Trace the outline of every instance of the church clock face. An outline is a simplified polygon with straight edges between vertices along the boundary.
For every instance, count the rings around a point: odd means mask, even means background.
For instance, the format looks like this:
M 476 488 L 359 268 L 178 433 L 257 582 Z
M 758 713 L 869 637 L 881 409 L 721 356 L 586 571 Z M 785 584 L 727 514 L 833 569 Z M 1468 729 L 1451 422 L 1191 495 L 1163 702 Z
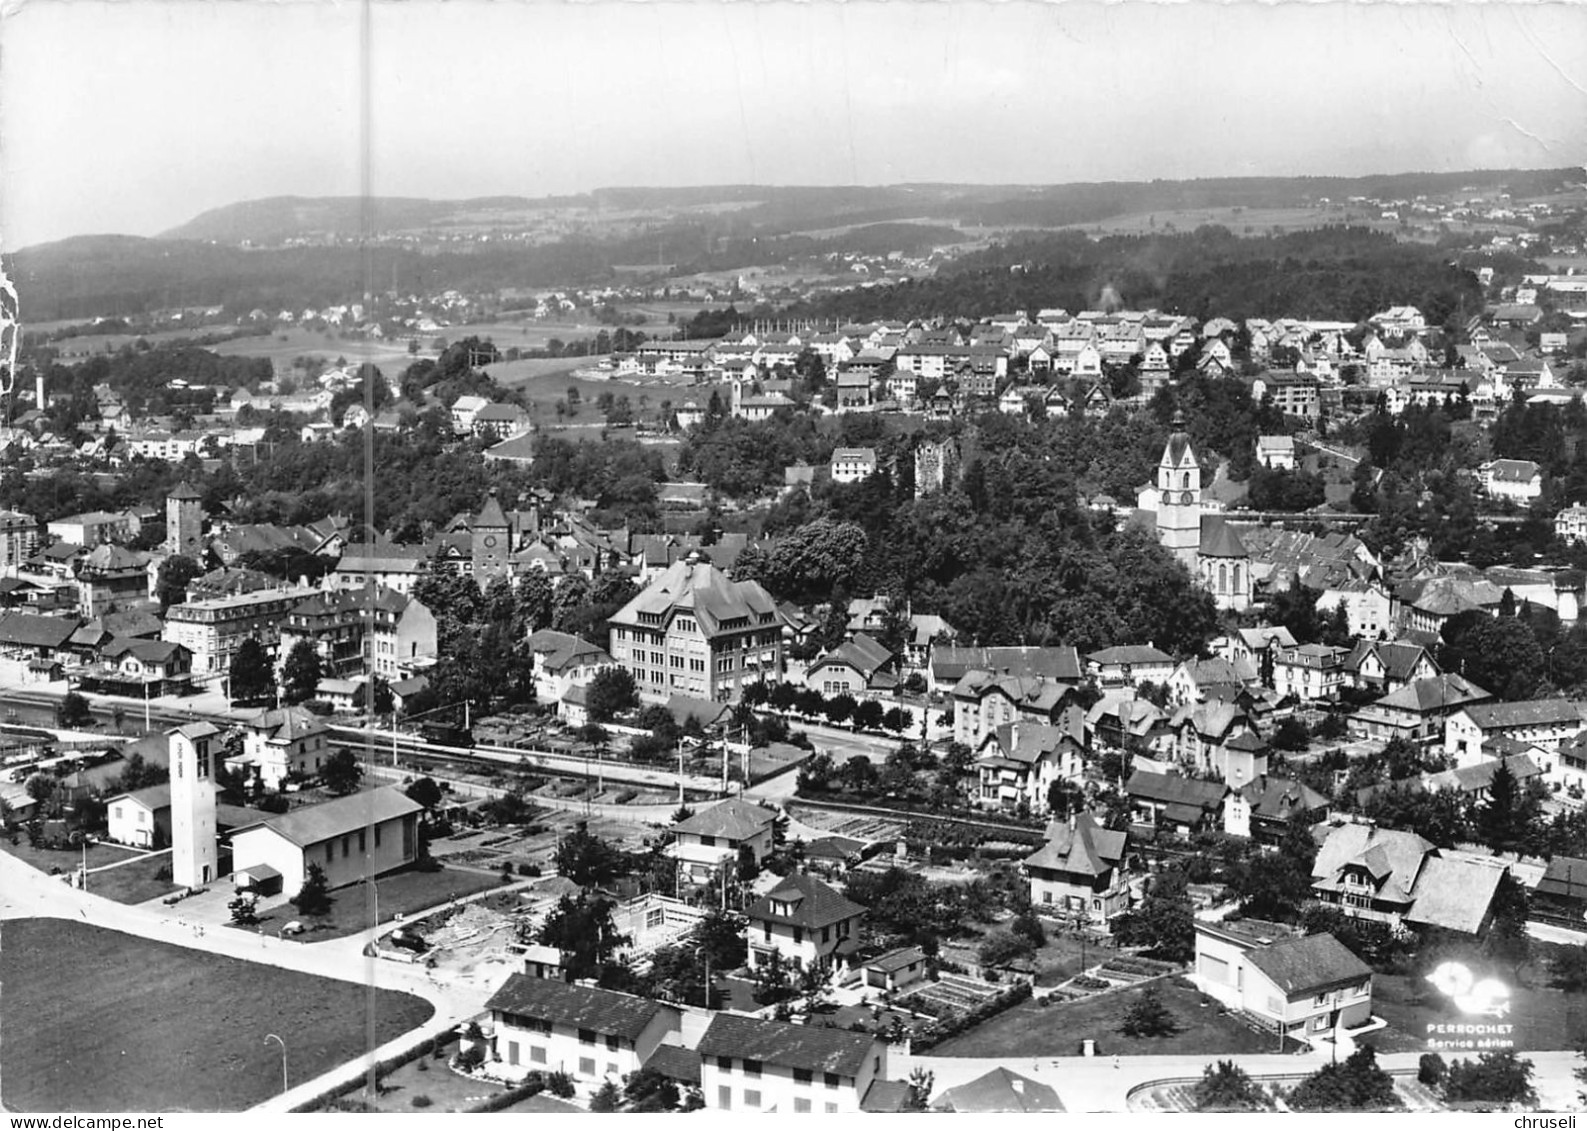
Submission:
M 483 540 L 484 545 L 487 549 L 496 547 L 497 539 L 495 535 L 486 535 Z
M 1182 493 L 1181 500 L 1182 505 L 1191 505 L 1193 502 L 1193 498 L 1192 493 L 1187 491 Z

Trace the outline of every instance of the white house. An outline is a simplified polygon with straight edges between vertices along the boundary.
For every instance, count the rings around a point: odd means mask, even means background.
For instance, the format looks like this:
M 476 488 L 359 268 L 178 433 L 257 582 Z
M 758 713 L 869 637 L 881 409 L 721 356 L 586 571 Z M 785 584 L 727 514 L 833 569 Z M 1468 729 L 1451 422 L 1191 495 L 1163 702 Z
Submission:
M 488 398 L 476 395 L 466 395 L 458 398 L 451 407 L 451 418 L 454 432 L 459 435 L 466 435 L 471 433 L 476 415 L 490 403 Z
M 681 1032 L 679 1009 L 638 996 L 514 973 L 485 1004 L 491 1015 L 494 1051 L 493 1070 L 510 1079 L 518 1079 L 533 1071 L 566 1073 L 581 1083 L 620 1082 L 642 1067 L 664 1040 Z
M 1297 1040 L 1312 1040 L 1364 1024 L 1371 1019 L 1372 970 L 1329 933 L 1298 937 L 1289 928 L 1255 919 L 1215 922 L 1197 921 L 1195 981 L 1206 994 Z
M 394 787 L 385 787 L 290 811 L 235 830 L 232 835 L 233 873 L 251 872 L 262 866 L 273 869 L 282 878 L 282 890 L 294 894 L 300 889 L 311 865 L 320 866 L 331 888 L 357 883 L 412 863 L 417 857 L 417 817 L 422 807 Z
M 844 1114 L 862 1111 L 869 1092 L 877 1084 L 887 1085 L 888 1044 L 875 1036 L 833 1028 L 813 1027 L 720 1013 L 713 1017 L 698 1046 L 701 1062 L 701 1087 L 707 1110 L 756 1112 Z
M 318 717 L 303 707 L 287 707 L 263 711 L 243 724 L 244 737 L 243 754 L 227 759 L 228 767 L 240 770 L 272 789 L 279 789 L 290 774 L 298 779 L 316 777 L 330 755 L 328 726 Z
M 723 868 L 736 866 L 740 848 L 747 845 L 755 855 L 758 864 L 772 851 L 773 827 L 777 814 L 740 798 L 730 798 L 673 825 L 669 831 L 674 839 L 668 850 L 678 860 L 681 878 L 689 883 L 710 883 Z
M 866 910 L 817 878 L 797 873 L 789 875 L 747 909 L 745 933 L 751 970 L 764 965 L 776 954 L 797 969 L 823 968 L 854 950 L 859 942 L 859 926 Z
M 1565 542 L 1587 542 L 1587 506 L 1575 504 L 1559 512 L 1555 518 L 1555 536 Z
M 1138 688 L 1144 683 L 1167 684 L 1176 666 L 1173 657 L 1148 644 L 1116 646 L 1088 654 L 1086 658 L 1089 672 L 1104 688 L 1127 686 Z
M 168 783 L 110 797 L 106 802 L 109 839 L 116 842 L 142 848 L 155 848 L 162 839 L 168 843 L 170 835 L 171 789 Z
M 868 478 L 876 471 L 877 463 L 875 448 L 839 448 L 834 450 L 830 466 L 831 478 L 836 483 L 854 483 Z
M 1583 731 L 1584 703 L 1556 698 L 1526 701 L 1471 704 L 1451 714 L 1445 722 L 1444 754 L 1459 768 L 1475 764 L 1485 759 L 1482 748 L 1485 743 L 1501 737 L 1537 745 L 1550 752 L 1557 752 L 1561 744 Z
M 1479 477 L 1484 490 L 1492 497 L 1509 499 L 1523 504 L 1537 498 L 1542 494 L 1542 474 L 1539 465 L 1529 460 L 1498 459 L 1483 463 L 1479 469 Z
M 541 698 L 560 700 L 572 686 L 586 686 L 601 669 L 613 665 L 613 660 L 605 649 L 573 635 L 543 628 L 530 635 L 528 644 L 532 657 L 532 670 L 536 687 L 543 690 Z

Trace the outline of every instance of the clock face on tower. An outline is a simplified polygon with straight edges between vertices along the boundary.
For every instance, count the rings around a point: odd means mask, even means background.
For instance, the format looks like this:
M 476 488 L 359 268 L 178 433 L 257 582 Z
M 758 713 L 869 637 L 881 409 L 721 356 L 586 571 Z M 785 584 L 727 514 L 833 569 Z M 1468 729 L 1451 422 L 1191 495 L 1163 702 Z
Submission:
M 486 535 L 483 540 L 483 543 L 486 548 L 494 548 L 497 542 L 496 536 L 492 535 Z
M 1188 491 L 1181 494 L 1181 503 L 1184 505 L 1191 505 L 1193 501 L 1192 494 Z

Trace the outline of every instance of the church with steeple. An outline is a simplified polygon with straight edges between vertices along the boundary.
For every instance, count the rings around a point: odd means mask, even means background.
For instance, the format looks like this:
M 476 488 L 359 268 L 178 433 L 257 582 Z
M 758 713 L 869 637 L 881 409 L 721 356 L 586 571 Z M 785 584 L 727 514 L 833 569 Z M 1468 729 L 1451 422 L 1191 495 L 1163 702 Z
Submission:
M 1208 513 L 1202 485 L 1202 468 L 1184 426 L 1183 416 L 1177 413 L 1158 468 L 1154 492 L 1143 492 L 1142 507 L 1155 494 L 1155 529 L 1160 544 L 1173 553 L 1213 596 L 1218 607 L 1240 611 L 1252 605 L 1251 557 L 1234 529 L 1218 514 Z

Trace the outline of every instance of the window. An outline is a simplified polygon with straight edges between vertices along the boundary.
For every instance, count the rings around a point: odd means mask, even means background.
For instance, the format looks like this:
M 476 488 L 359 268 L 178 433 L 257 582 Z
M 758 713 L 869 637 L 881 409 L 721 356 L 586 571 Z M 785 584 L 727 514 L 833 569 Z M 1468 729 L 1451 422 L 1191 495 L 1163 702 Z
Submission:
M 361 829 L 358 833 L 358 849 L 360 853 L 364 853 L 366 850 L 366 831 Z
M 334 860 L 334 842 L 330 842 L 328 841 L 325 846 L 326 852 L 325 851 L 327 865 Z
M 342 837 L 342 855 L 344 859 L 350 856 L 351 834 L 347 834 Z
M 714 847 L 717 839 L 713 836 L 707 835 L 702 835 L 700 838 L 700 842 L 703 847 Z
M 821 936 L 821 942 L 824 944 L 830 941 L 830 926 L 823 926 Z
M 620 1047 L 620 1040 L 617 1036 L 608 1035 L 605 1040 L 606 1048 L 610 1051 L 617 1051 Z
M 580 1058 L 579 1062 L 579 1074 L 583 1076 L 594 1076 L 596 1071 L 595 1066 L 595 1062 L 593 1058 Z
M 718 1109 L 723 1110 L 730 1110 L 732 1107 L 731 1098 L 732 1092 L 730 1087 L 722 1086 L 718 1090 Z
M 803 928 L 799 926 L 795 926 L 793 929 L 793 940 L 795 944 L 802 944 L 804 933 Z
M 580 1044 L 591 1045 L 595 1043 L 596 1034 L 592 1030 L 586 1029 L 580 1029 L 577 1033 Z
M 823 1083 L 826 1088 L 831 1089 L 836 1089 L 839 1085 L 839 1075 L 832 1073 L 823 1073 Z
M 374 844 L 377 849 L 381 846 L 381 827 L 379 823 L 374 826 Z
M 794 1113 L 803 1114 L 811 1113 L 812 1109 L 812 1105 L 810 1100 L 806 1098 L 796 1098 L 794 1101 Z
M 753 1108 L 759 1108 L 761 1105 L 761 1093 L 757 1090 L 746 1090 L 744 1093 L 744 1103 L 746 1107 Z
M 547 1064 L 547 1050 L 542 1046 L 530 1046 L 530 1062 L 536 1064 Z
M 829 1102 L 825 1104 L 825 1112 L 829 1114 L 834 1114 L 838 1112 L 838 1104 Z
M 729 1056 L 719 1056 L 717 1059 L 717 1066 L 720 1071 L 730 1073 L 733 1071 L 734 1063 L 733 1058 Z
M 606 1072 L 608 1075 L 615 1076 L 619 1074 L 619 1068 L 616 1062 L 607 1062 L 606 1067 Z
M 760 1077 L 762 1068 L 762 1062 L 753 1059 L 745 1058 L 743 1061 L 743 1072 L 748 1077 Z
M 793 1079 L 796 1084 L 810 1085 L 813 1081 L 813 1073 L 811 1070 L 793 1069 Z

